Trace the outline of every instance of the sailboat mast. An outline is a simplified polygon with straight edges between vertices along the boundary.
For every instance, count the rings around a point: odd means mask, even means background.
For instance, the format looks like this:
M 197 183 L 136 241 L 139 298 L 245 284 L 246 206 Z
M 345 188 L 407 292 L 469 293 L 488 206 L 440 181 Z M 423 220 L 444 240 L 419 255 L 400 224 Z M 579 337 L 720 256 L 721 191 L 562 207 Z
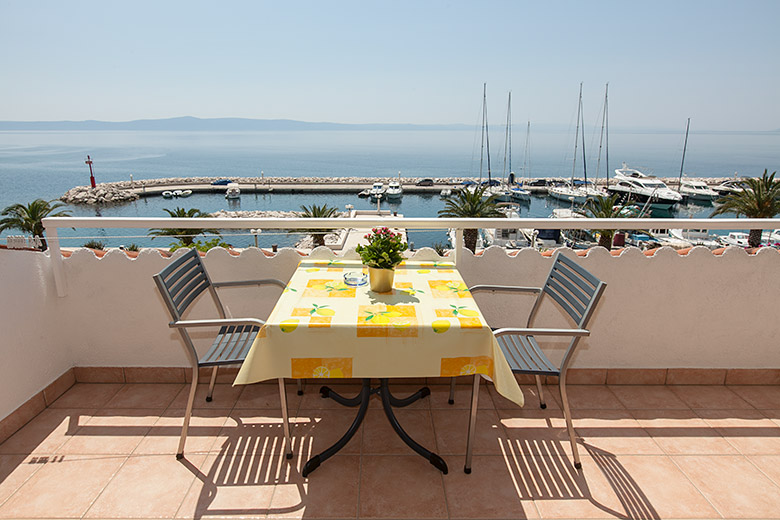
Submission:
M 584 119 L 584 115 L 582 115 L 582 97 L 580 92 L 580 97 L 579 104 L 580 106 L 579 111 L 581 116 L 582 124 L 582 130 L 581 134 L 582 142 L 582 147 L 583 169 L 583 180 L 585 181 L 585 185 L 587 188 L 587 178 L 586 159 L 585 140 Z
M 483 83 L 483 106 L 481 136 L 480 166 L 479 174 L 480 184 L 482 180 L 483 164 L 484 155 L 485 139 L 485 125 L 486 115 L 485 111 L 486 99 L 486 83 Z
M 505 151 L 508 150 L 508 159 L 509 161 L 508 166 L 509 166 L 508 170 L 504 166 L 505 180 L 506 182 L 506 175 L 508 171 L 511 175 L 512 169 L 511 164 L 512 144 L 511 133 L 512 129 L 511 114 L 511 91 L 509 91 L 508 97 L 507 120 L 507 142 L 505 145 Z
M 684 147 L 682 157 L 679 180 L 678 181 L 678 194 L 681 187 L 681 182 L 683 174 L 684 161 L 687 148 L 687 143 L 689 131 L 690 123 L 690 118 L 688 118 L 687 121 L 686 131 L 684 143 Z
M 600 167 L 602 151 L 602 146 L 605 134 L 606 115 L 607 105 L 607 98 L 605 92 L 605 97 L 603 110 L 602 114 L 602 123 L 600 139 L 596 173 L 595 177 L 594 182 L 597 182 L 600 171 Z M 607 87 L 608 89 L 608 82 Z
M 604 113 L 605 121 L 605 134 L 606 148 L 605 152 L 606 168 L 606 186 L 609 187 L 609 171 L 610 173 L 609 164 L 609 152 L 608 139 L 609 135 L 608 128 L 608 120 L 609 122 L 608 113 L 608 84 L 607 82 L 605 92 L 605 115 Z
M 487 94 L 483 93 L 484 113 L 485 137 L 486 155 L 487 163 L 488 185 L 490 185 L 491 177 L 490 150 L 489 149 L 489 128 L 487 114 L 487 110 L 486 95 Z
M 571 183 L 573 187 L 576 168 L 576 162 L 578 149 L 579 135 L 579 130 L 580 118 L 582 103 L 581 105 L 582 89 L 582 83 L 580 83 L 579 96 L 578 108 L 575 135 L 575 143 L 573 163 L 572 170 L 571 179 Z
M 530 151 L 530 120 L 527 123 L 527 128 L 525 144 L 525 148 L 523 166 L 523 174 L 526 179 L 530 178 L 529 177 L 530 163 L 530 159 L 529 155 Z

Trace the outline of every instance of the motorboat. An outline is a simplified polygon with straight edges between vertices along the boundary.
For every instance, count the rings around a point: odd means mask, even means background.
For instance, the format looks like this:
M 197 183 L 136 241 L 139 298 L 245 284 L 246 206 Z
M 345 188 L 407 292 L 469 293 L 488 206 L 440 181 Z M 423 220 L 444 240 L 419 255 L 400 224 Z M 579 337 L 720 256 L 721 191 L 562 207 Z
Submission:
M 177 189 L 172 192 L 173 197 L 181 197 L 183 192 L 182 191 Z
M 623 162 L 623 167 L 615 170 L 615 184 L 608 187 L 609 192 L 620 194 L 623 203 L 632 202 L 648 206 L 653 209 L 669 210 L 675 205 L 682 201 L 682 195 L 671 189 L 662 181 L 654 177 L 646 175 L 638 170 L 629 168 Z
M 719 195 L 723 196 L 731 194 L 740 193 L 745 190 L 745 185 L 743 181 L 734 179 L 732 180 L 727 180 L 718 185 L 713 188 Z
M 563 201 L 572 202 L 576 204 L 583 204 L 587 201 L 588 195 L 584 190 L 576 187 L 569 182 L 548 187 L 548 193 L 550 197 Z
M 693 201 L 711 202 L 720 196 L 718 192 L 708 186 L 705 182 L 701 181 L 683 179 L 680 184 L 679 193 L 688 200 Z
M 719 236 L 711 234 L 705 229 L 668 229 L 669 236 L 672 237 L 689 242 L 695 246 L 703 246 L 712 249 L 716 249 L 722 246 Z
M 383 199 L 385 194 L 386 190 L 382 182 L 375 182 L 370 190 L 369 195 L 372 200 L 378 200 Z
M 185 198 L 191 196 L 193 192 L 189 189 L 184 189 L 186 190 L 180 190 L 179 198 L 180 197 Z
M 497 246 L 509 249 L 518 249 L 528 247 L 532 244 L 528 238 L 528 234 L 519 229 L 513 228 L 496 228 L 494 229 L 483 229 L 483 237 L 486 246 Z M 505 217 L 515 219 L 520 217 L 520 207 L 514 204 L 500 204 L 497 208 Z
M 450 197 L 452 194 L 453 193 L 451 189 L 447 188 L 443 189 L 442 189 L 440 193 L 440 197 L 445 199 Z
M 607 192 L 603 189 L 595 185 L 592 181 L 587 181 L 578 179 L 574 179 L 574 187 L 583 191 L 588 199 L 592 199 L 609 196 Z
M 400 182 L 396 181 L 391 181 L 385 191 L 385 198 L 388 200 L 400 200 L 403 195 L 403 190 Z
M 225 196 L 226 199 L 236 199 L 240 198 L 240 189 L 238 183 L 228 183 Z
M 749 247 L 748 241 L 749 233 L 743 232 L 730 232 L 725 236 L 721 236 L 720 239 L 721 243 L 725 246 L 734 246 L 738 247 L 745 248 Z
M 358 197 L 363 198 L 369 197 L 371 193 L 371 189 L 369 188 L 363 190 L 358 193 Z
M 173 192 L 169 190 L 166 190 L 162 192 L 162 197 L 166 199 L 170 199 L 174 197 Z

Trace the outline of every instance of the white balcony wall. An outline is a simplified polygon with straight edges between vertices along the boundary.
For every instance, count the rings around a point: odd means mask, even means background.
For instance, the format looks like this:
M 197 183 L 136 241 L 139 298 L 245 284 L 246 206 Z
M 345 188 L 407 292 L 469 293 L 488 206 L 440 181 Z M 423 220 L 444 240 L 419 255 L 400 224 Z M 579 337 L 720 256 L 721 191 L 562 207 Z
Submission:
M 583 340 L 573 366 L 584 368 L 780 368 L 780 253 L 767 248 L 752 256 L 737 248 L 728 249 L 721 257 L 699 247 L 685 257 L 665 248 L 650 258 L 631 248 L 617 258 L 598 248 L 577 261 L 609 285 L 591 323 L 592 337 Z M 2 357 L 0 368 L 4 390 L 0 395 L 0 418 L 6 416 L 72 366 L 186 366 L 178 334 L 167 326 L 169 318 L 151 277 L 171 261 L 148 249 L 134 260 L 117 250 L 98 260 L 89 250 L 79 250 L 63 262 L 68 292 L 62 299 L 56 295 L 49 256 L 44 253 L 12 251 L 0 253 Z M 460 269 L 468 284 L 542 285 L 552 260 L 532 250 L 524 250 L 512 258 L 499 248 L 491 248 L 479 258 L 465 252 Z M 283 250 L 275 257 L 267 257 L 252 248 L 235 258 L 223 250 L 211 250 L 204 261 L 214 281 L 273 277 L 288 281 L 301 257 L 293 250 Z M 526 295 L 477 295 L 479 305 L 492 326 L 523 325 L 534 297 Z M 223 288 L 221 294 L 234 316 L 267 316 L 278 296 L 278 288 Z M 535 325 L 557 326 L 569 323 L 553 305 L 542 306 Z M 207 292 L 193 308 L 191 317 L 214 316 Z M 561 356 L 565 343 L 549 343 L 553 359 Z M 436 255 L 425 249 L 420 253 L 428 259 Z M 317 253 L 328 257 L 333 254 L 318 249 Z M 203 335 L 201 349 L 209 347 Z

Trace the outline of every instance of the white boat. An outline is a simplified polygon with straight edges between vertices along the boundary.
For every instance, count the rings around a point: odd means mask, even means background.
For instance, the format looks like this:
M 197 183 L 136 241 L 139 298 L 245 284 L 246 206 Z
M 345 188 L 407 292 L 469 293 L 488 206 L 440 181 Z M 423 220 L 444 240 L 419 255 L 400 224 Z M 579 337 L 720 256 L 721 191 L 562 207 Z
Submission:
M 622 202 L 626 204 L 630 202 L 656 209 L 668 210 L 682 200 L 682 195 L 668 187 L 665 183 L 654 177 L 646 175 L 638 170 L 629 168 L 623 162 L 623 167 L 615 170 L 615 176 L 616 184 L 608 187 L 608 191 L 621 195 Z
M 584 204 L 587 200 L 588 196 L 586 192 L 582 189 L 575 187 L 569 183 L 566 183 L 548 187 L 548 195 L 553 198 L 566 202 L 572 202 L 576 204 Z
M 240 189 L 238 183 L 229 183 L 227 185 L 225 197 L 227 199 L 236 199 L 240 198 Z
M 181 192 L 179 196 L 185 198 L 191 196 L 193 192 L 189 189 L 184 189 L 186 190 L 181 190 Z
M 669 236 L 675 238 L 689 242 L 695 246 L 703 246 L 712 249 L 716 249 L 722 246 L 719 235 L 710 234 L 708 230 L 702 229 L 668 229 Z
M 379 200 L 383 198 L 385 194 L 386 190 L 382 182 L 375 182 L 370 190 L 369 195 L 372 200 Z
M 174 196 L 172 191 L 168 190 L 162 192 L 162 197 L 167 199 L 171 199 Z
M 498 186 L 488 186 L 484 191 L 482 197 L 486 199 L 491 197 L 491 196 L 495 197 L 494 201 L 501 202 L 512 202 L 512 193 L 507 187 L 503 185 Z
M 182 196 L 182 190 L 174 190 L 172 193 L 173 197 L 178 197 Z
M 363 190 L 358 193 L 358 197 L 363 198 L 369 197 L 371 193 L 371 189 L 369 188 Z
M 727 236 L 722 236 L 720 239 L 723 245 L 728 246 L 733 246 L 745 248 L 749 247 L 748 242 L 749 233 L 743 232 L 729 232 Z
M 509 189 L 511 197 L 512 202 L 530 202 L 531 198 L 531 192 L 519 186 L 510 186 Z
M 735 179 L 731 180 L 727 180 L 718 185 L 713 188 L 719 195 L 723 196 L 736 193 L 740 193 L 744 191 L 745 187 L 743 181 Z
M 683 179 L 680 184 L 679 193 L 688 200 L 710 202 L 719 197 L 718 192 L 710 188 L 705 182 L 701 181 Z
M 385 191 L 385 196 L 387 200 L 400 200 L 403 194 L 403 190 L 400 182 L 396 181 L 391 181 Z
M 493 245 L 510 249 L 517 249 L 530 247 L 531 243 L 528 238 L 528 235 L 520 229 L 512 228 L 497 228 L 493 229 L 482 229 L 483 233 L 485 245 L 489 247 Z M 520 218 L 520 207 L 512 204 L 502 204 L 497 207 L 498 211 L 504 214 L 506 218 Z
M 441 198 L 449 198 L 452 194 L 452 190 L 448 188 L 446 188 L 441 190 L 440 195 Z

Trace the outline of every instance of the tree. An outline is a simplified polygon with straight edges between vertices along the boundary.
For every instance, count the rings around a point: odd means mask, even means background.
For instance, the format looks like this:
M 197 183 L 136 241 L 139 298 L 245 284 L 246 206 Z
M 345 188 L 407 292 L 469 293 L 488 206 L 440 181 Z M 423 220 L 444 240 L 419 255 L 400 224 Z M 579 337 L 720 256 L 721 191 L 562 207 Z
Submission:
M 495 195 L 485 198 L 483 195 L 488 186 L 482 186 L 473 190 L 463 189 L 456 192 L 445 202 L 445 208 L 438 212 L 438 217 L 453 218 L 500 218 L 505 216 L 497 209 L 496 199 Z M 465 247 L 475 253 L 478 234 L 478 229 L 464 229 L 464 236 Z
M 622 217 L 623 207 L 618 205 L 619 193 L 608 197 L 604 196 L 588 199 L 585 206 L 585 210 L 589 218 L 613 218 Z M 614 236 L 616 230 L 612 229 L 606 230 L 596 230 L 599 234 L 599 246 L 605 247 L 607 250 L 611 249 Z
M 148 235 L 153 235 L 153 237 L 164 236 L 175 236 L 184 247 L 193 247 L 194 237 L 203 234 L 214 234 L 221 237 L 219 230 L 211 228 L 198 229 L 200 228 L 184 229 L 167 228 L 163 229 L 154 229 L 149 231 Z M 177 218 L 211 218 L 211 215 L 195 208 L 187 210 L 183 208 L 177 207 L 173 210 L 163 209 L 170 217 Z
M 741 192 L 729 194 L 717 200 L 718 206 L 711 216 L 727 213 L 734 213 L 738 216 L 744 216 L 748 218 L 773 218 L 780 213 L 780 180 L 774 180 L 776 172 L 769 175 L 766 168 L 761 178 L 744 178 L 745 189 Z M 748 243 L 750 247 L 760 247 L 763 229 L 750 229 Z
M 55 200 L 47 201 L 41 199 L 37 199 L 26 205 L 17 203 L 5 208 L 0 215 L 4 216 L 5 218 L 0 219 L 0 232 L 9 229 L 17 229 L 41 238 L 41 250 L 47 250 L 47 244 L 44 238 L 44 232 L 42 220 L 47 217 L 60 217 L 71 216 L 68 210 L 53 212 L 66 204 Z
M 338 216 L 339 210 L 338 208 L 329 206 L 326 204 L 319 206 L 312 204 L 311 206 L 301 205 L 301 217 L 306 218 L 334 218 Z M 332 230 L 321 230 L 303 229 L 301 230 L 293 230 L 296 232 L 306 232 L 311 233 L 315 247 L 324 246 L 325 244 L 325 235 Z

